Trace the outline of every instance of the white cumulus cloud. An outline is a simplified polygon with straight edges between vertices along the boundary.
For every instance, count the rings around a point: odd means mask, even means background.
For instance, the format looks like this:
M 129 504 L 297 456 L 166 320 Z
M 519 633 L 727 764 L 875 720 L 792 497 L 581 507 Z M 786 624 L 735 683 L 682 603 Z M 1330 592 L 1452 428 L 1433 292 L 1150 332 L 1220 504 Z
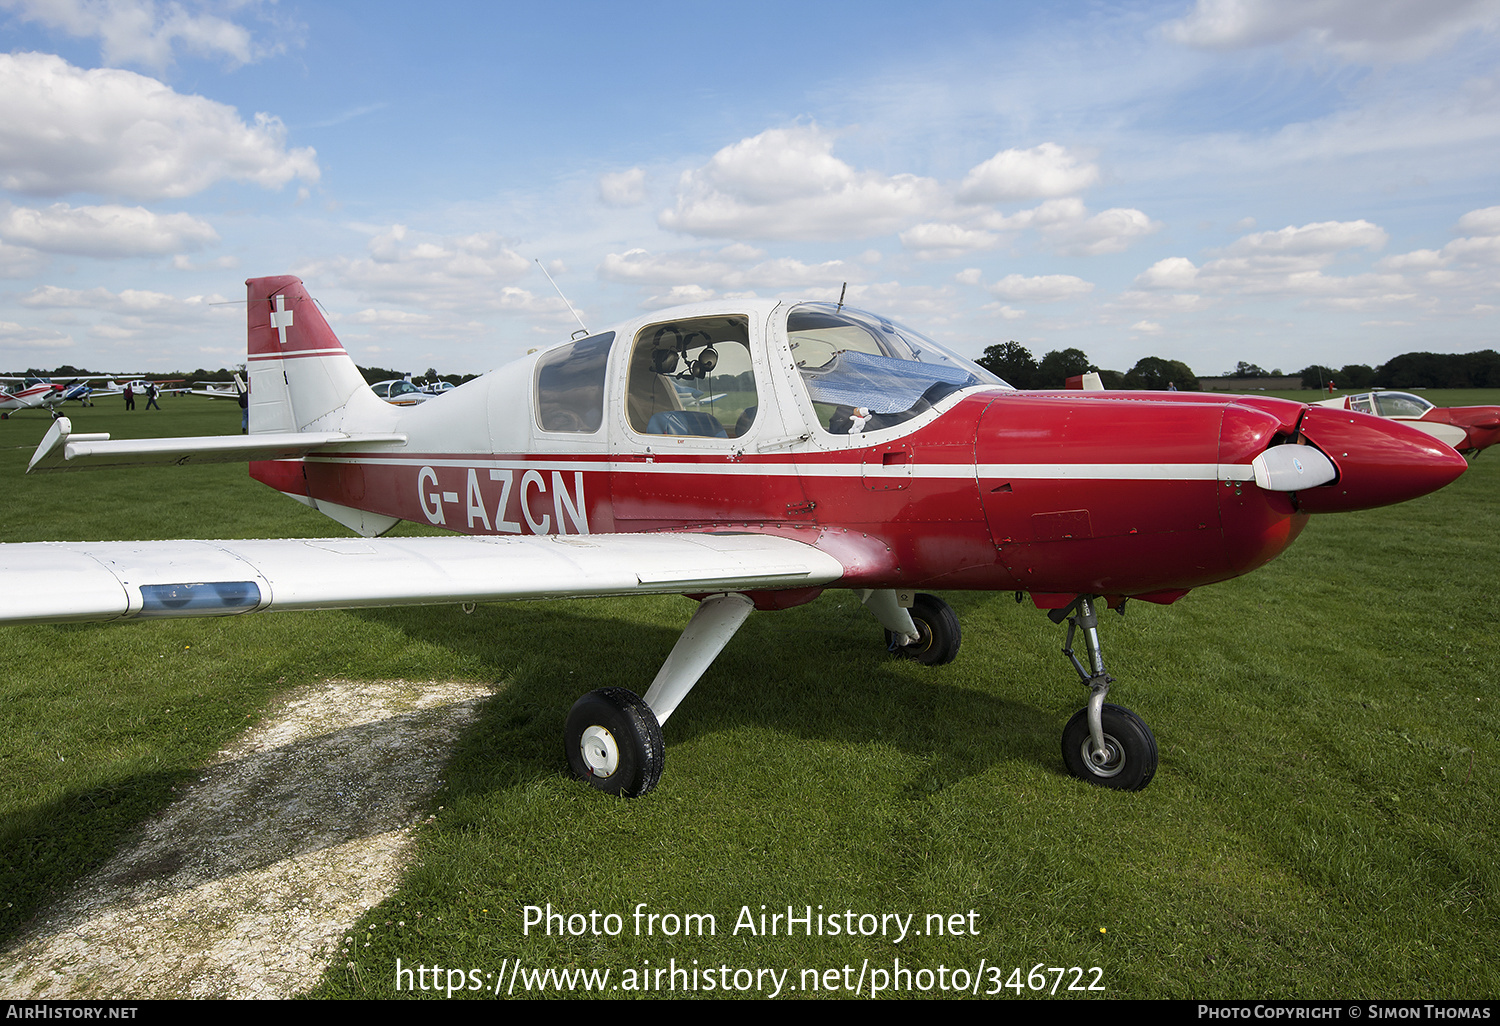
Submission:
M 1162 224 L 1152 220 L 1140 210 L 1129 208 L 1112 208 L 1085 219 L 1057 222 L 1043 229 L 1044 234 L 1060 252 L 1069 255 L 1100 255 L 1121 252 L 1137 239 L 1160 230 Z
M 991 232 L 966 228 L 959 225 L 929 222 L 916 225 L 899 235 L 902 246 L 921 257 L 931 259 L 947 259 L 978 251 L 994 248 L 1000 242 L 1000 237 Z
M 572 319 L 562 301 L 554 296 L 537 294 L 515 283 L 533 270 L 532 263 L 513 250 L 498 233 L 486 233 L 446 236 L 410 230 L 407 226 L 398 224 L 372 231 L 365 258 L 340 258 L 305 269 L 304 278 L 320 278 L 326 275 L 340 285 L 384 304 L 406 304 L 425 311 L 499 311 L 535 313 L 558 321 Z
M 19 297 L 19 305 L 28 309 L 66 311 L 70 320 L 74 314 L 95 315 L 87 335 L 113 343 L 140 343 L 135 352 L 147 355 L 160 353 L 163 341 L 174 338 L 219 338 L 233 341 L 243 349 L 243 304 L 229 303 L 223 295 L 211 294 L 182 297 L 147 289 L 126 289 L 115 293 L 103 287 L 79 290 L 53 286 L 41 286 Z
M 158 3 L 154 0 L 0 0 L 0 6 L 25 20 L 35 22 L 80 38 L 95 38 L 100 41 L 103 60 L 111 64 L 131 63 L 160 68 L 170 63 L 177 48 L 201 56 L 222 56 L 234 64 L 248 63 L 253 57 L 251 35 L 244 27 L 211 13 L 191 10 L 179 2 Z
M 1229 252 L 1236 254 L 1310 255 L 1331 253 L 1352 248 L 1380 249 L 1389 237 L 1384 230 L 1365 220 L 1348 222 L 1319 222 L 1298 227 L 1290 226 L 1278 230 L 1256 233 L 1244 236 L 1229 247 Z
M 0 96 L 5 97 L 5 117 L 0 119 L 0 187 L 23 193 L 54 196 L 78 191 L 145 199 L 188 196 L 226 178 L 275 189 L 295 178 L 311 185 L 319 180 L 319 168 L 312 148 L 287 149 L 285 126 L 275 117 L 260 113 L 248 124 L 234 108 L 202 97 L 180 94 L 155 79 L 118 69 L 80 69 L 51 54 L 0 54 Z
M 645 201 L 645 174 L 644 169 L 637 167 L 621 172 L 604 174 L 599 178 L 600 197 L 608 206 L 625 207 L 639 204 Z
M 48 258 L 34 249 L 12 245 L 0 238 L 0 278 L 21 278 L 30 277 L 46 265 Z
M 50 329 L 40 328 L 8 321 L 0 321 L 0 351 L 12 351 L 18 353 L 64 349 L 71 347 L 73 343 L 72 336 Z
M 1167 39 L 1197 47 L 1224 49 L 1261 46 L 1303 40 L 1353 61 L 1382 61 L 1415 59 L 1430 55 L 1469 31 L 1494 31 L 1500 27 L 1500 5 L 1491 0 L 1252 0 L 1200 0 L 1189 14 L 1163 26 Z
M 1183 257 L 1170 257 L 1158 261 L 1136 278 L 1136 285 L 1141 288 L 1152 289 L 1185 289 L 1194 287 L 1197 281 L 1198 269 L 1191 260 Z
M 1074 298 L 1092 292 L 1094 284 L 1072 275 L 1045 275 L 1029 277 L 1017 274 L 1011 274 L 988 286 L 988 291 L 999 298 L 1007 300 L 1041 302 L 1048 302 Z
M 1410 301 L 1416 297 L 1416 284 L 1402 273 L 1389 273 L 1431 262 L 1425 256 L 1381 261 L 1381 271 L 1342 275 L 1328 275 L 1324 270 L 1349 249 L 1381 249 L 1389 237 L 1383 229 L 1366 220 L 1346 222 L 1322 222 L 1245 235 L 1225 249 L 1222 255 L 1198 265 L 1184 257 L 1171 257 L 1157 262 L 1136 278 L 1135 287 L 1144 290 L 1170 290 L 1222 295 L 1230 294 L 1297 298 L 1333 307 L 1356 308 Z
M 935 181 L 909 174 L 886 175 L 870 171 L 858 171 L 832 154 L 833 137 L 814 125 L 772 129 L 720 149 L 704 166 L 684 172 L 678 184 L 676 204 L 657 218 L 663 228 L 700 236 L 795 239 L 840 239 L 863 238 L 895 232 L 942 205 L 942 190 Z
M 641 302 L 642 309 L 653 310 L 708 301 L 716 295 L 715 291 L 698 285 L 678 285 L 671 288 L 665 293 L 650 296 Z
M 1009 149 L 1002 151 L 969 171 L 958 191 L 958 199 L 971 203 L 988 203 L 1024 199 L 1055 198 L 1080 192 L 1099 180 L 1099 171 L 1095 165 L 1081 162 L 1061 146 L 1048 141 L 1030 149 Z
M 218 235 L 209 224 L 185 213 L 158 215 L 144 208 L 109 205 L 72 207 L 63 202 L 41 209 L 18 207 L 0 208 L 0 239 L 45 252 L 103 258 L 168 255 L 194 251 L 218 241 Z
M 1445 270 L 1455 265 L 1500 264 L 1500 206 L 1473 210 L 1463 215 L 1455 226 L 1455 231 L 1470 233 L 1448 243 L 1441 250 L 1421 249 L 1384 258 L 1377 265 L 1382 270 L 1424 274 L 1422 281 L 1431 286 L 1482 285 L 1494 286 L 1482 273 L 1476 276 L 1464 276 Z
M 1500 235 L 1500 205 L 1467 212 L 1457 221 L 1456 230 L 1470 235 L 1481 236 L 1489 236 Z
M 759 259 L 764 253 L 749 246 L 733 245 L 716 251 L 682 252 L 655 254 L 643 249 L 634 249 L 622 254 L 607 254 L 598 269 L 599 277 L 612 281 L 679 286 L 690 289 L 710 287 L 730 290 L 799 288 L 804 289 L 811 286 L 834 287 L 843 282 L 862 278 L 861 269 L 844 261 L 834 260 L 811 264 L 792 258 Z

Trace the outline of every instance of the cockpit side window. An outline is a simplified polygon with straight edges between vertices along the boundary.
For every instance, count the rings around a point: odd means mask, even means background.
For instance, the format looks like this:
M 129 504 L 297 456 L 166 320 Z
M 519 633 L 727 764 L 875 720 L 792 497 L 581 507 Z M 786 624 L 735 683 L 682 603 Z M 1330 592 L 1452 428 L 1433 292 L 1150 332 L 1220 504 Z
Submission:
M 536 416 L 538 425 L 545 431 L 577 433 L 594 433 L 602 426 L 605 382 L 608 357 L 616 333 L 606 332 L 569 343 L 545 354 L 538 363 L 536 395 Z
M 696 318 L 651 325 L 638 332 L 630 363 L 626 400 L 628 424 L 638 433 L 732 439 L 748 433 L 758 411 L 758 395 L 749 347 L 748 321 L 745 317 L 720 316 Z
M 787 333 L 792 355 L 822 428 L 832 434 L 856 434 L 893 426 L 914 418 L 951 393 L 975 385 L 1006 387 L 997 377 L 917 333 L 878 316 L 829 304 L 816 303 L 797 306 L 788 314 Z

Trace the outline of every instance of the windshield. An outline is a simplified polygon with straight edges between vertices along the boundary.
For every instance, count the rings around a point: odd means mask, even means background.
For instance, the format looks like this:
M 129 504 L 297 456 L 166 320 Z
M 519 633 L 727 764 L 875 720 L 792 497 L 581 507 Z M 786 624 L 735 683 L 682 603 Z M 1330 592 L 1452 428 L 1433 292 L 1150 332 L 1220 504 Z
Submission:
M 922 335 L 879 316 L 823 302 L 796 306 L 788 315 L 787 332 L 792 355 L 823 428 L 834 434 L 860 433 L 890 426 L 915 417 L 952 392 L 975 385 L 1006 387 L 1003 381 Z
M 1389 417 L 1420 417 L 1433 407 L 1431 403 L 1417 396 L 1400 392 L 1383 392 L 1375 394 L 1375 402 L 1380 414 Z

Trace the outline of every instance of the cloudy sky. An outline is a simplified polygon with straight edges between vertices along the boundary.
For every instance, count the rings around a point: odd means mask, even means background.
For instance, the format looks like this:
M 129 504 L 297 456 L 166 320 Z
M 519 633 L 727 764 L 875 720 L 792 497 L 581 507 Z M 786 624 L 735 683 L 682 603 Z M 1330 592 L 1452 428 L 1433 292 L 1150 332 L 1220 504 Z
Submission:
M 102 370 L 181 370 L 243 361 L 243 279 L 289 272 L 303 277 L 357 361 L 415 371 L 480 372 L 577 327 L 536 264 L 545 263 L 591 329 L 672 303 L 748 295 L 831 299 L 847 281 L 849 302 L 902 320 L 970 355 L 1012 338 L 1036 353 L 1077 346 L 1102 366 L 1125 370 L 1147 354 L 1182 360 L 1207 375 L 1246 360 L 1277 368 L 1381 362 L 1405 350 L 1467 352 L 1500 342 L 1500 0 L 1180 0 L 1033 4 L 1001 2 L 525 3 L 95 0 L 0 0 L 0 369 L 71 364 Z

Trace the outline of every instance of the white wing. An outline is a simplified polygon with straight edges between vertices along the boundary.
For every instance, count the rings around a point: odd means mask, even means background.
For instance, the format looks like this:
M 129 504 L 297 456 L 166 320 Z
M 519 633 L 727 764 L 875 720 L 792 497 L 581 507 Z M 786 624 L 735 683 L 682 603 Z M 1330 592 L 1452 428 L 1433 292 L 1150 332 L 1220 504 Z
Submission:
M 0 545 L 0 624 L 220 615 L 271 609 L 290 610 L 636 594 L 737 591 L 820 586 L 841 578 L 844 569 L 836 559 L 803 542 L 760 534 L 660 534 L 497 537 L 462 536 L 395 539 L 339 539 L 64 543 L 45 542 Z

